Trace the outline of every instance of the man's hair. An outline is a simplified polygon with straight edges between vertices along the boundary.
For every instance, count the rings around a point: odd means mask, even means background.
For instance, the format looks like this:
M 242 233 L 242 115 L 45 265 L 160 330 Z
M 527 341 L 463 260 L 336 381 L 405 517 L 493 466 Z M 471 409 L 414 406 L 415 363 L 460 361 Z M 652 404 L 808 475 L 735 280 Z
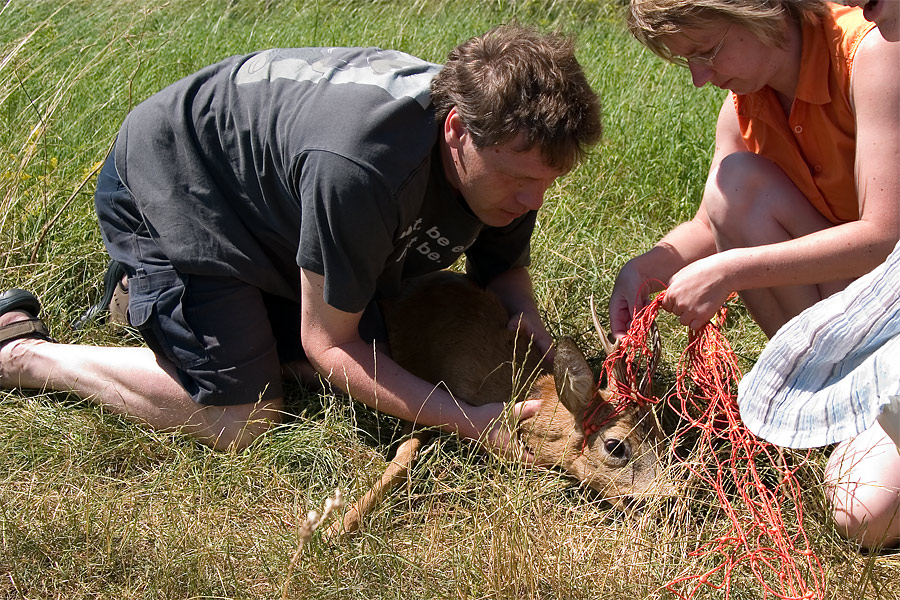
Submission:
M 538 146 L 545 161 L 553 167 L 568 170 L 583 158 L 588 148 L 600 139 L 601 133 L 599 100 L 575 57 L 573 41 L 556 34 L 542 34 L 514 23 L 496 27 L 457 46 L 450 54 L 442 70 L 432 81 L 431 91 L 438 122 L 442 124 L 454 106 L 477 147 L 485 147 L 511 141 L 523 135 L 523 151 Z
M 630 0 L 628 26 L 633 36 L 662 58 L 671 62 L 684 64 L 684 60 L 672 54 L 665 45 L 665 37 L 692 28 L 706 28 L 719 22 L 741 25 L 763 43 L 772 47 L 780 47 L 785 43 L 787 33 L 785 15 L 796 22 L 815 21 L 829 10 L 825 0 Z

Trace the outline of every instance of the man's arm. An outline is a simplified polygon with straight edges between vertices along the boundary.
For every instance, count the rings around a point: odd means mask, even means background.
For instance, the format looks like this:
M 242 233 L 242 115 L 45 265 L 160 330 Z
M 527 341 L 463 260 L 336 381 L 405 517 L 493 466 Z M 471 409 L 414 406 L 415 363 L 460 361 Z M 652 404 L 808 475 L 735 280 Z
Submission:
M 510 452 L 514 455 L 520 450 L 511 446 L 515 439 L 499 420 L 504 408 L 501 404 L 491 404 L 475 407 L 456 400 L 444 389 L 422 380 L 402 368 L 387 355 L 359 337 L 358 329 L 361 313 L 347 313 L 330 306 L 324 300 L 324 277 L 301 268 L 301 336 L 308 359 L 321 375 L 359 401 L 377 410 L 405 420 L 427 426 L 436 426 L 464 437 L 479 440 L 490 448 Z M 520 408 L 519 419 L 524 416 Z
M 487 288 L 497 296 L 510 315 L 509 328 L 513 330 L 523 326 L 525 332 L 532 335 L 537 348 L 548 360 L 552 360 L 551 348 L 552 344 L 552 338 L 547 330 L 539 312 L 534 296 L 532 282 L 529 272 L 525 267 L 516 267 L 498 275 L 488 283 Z

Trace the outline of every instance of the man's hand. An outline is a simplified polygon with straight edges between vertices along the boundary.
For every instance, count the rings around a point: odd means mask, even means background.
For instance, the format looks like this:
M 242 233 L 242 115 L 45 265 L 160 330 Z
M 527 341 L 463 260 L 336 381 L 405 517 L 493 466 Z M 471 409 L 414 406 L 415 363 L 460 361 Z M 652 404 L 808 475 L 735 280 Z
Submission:
M 484 408 L 486 413 L 493 412 L 496 416 L 478 441 L 488 451 L 507 460 L 517 461 L 531 466 L 534 462 L 534 456 L 521 441 L 518 435 L 518 428 L 520 423 L 535 416 L 540 408 L 541 400 L 525 400 L 510 406 L 491 404 L 480 407 L 472 407 L 476 412 Z
M 543 322 L 535 301 L 531 279 L 527 269 L 523 267 L 516 267 L 497 276 L 488 284 L 487 288 L 496 295 L 510 316 L 508 323 L 508 328 L 514 331 L 519 330 L 531 336 L 536 348 L 542 355 L 545 361 L 552 363 L 553 354 L 552 345 L 552 339 Z
M 531 338 L 535 350 L 546 364 L 552 365 L 555 352 L 552 339 L 539 316 L 535 314 L 519 313 L 512 316 L 507 326 L 509 330 L 523 332 L 526 336 Z

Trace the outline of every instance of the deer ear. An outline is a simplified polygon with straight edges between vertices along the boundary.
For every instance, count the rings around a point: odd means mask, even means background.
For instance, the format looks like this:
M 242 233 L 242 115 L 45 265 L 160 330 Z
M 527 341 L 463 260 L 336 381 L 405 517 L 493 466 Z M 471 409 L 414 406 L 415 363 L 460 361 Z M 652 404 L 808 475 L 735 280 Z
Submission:
M 594 390 L 593 374 L 583 354 L 574 341 L 568 337 L 564 337 L 557 341 L 556 353 L 554 361 L 554 375 L 557 393 L 560 401 L 573 415 L 580 417 L 591 401 Z

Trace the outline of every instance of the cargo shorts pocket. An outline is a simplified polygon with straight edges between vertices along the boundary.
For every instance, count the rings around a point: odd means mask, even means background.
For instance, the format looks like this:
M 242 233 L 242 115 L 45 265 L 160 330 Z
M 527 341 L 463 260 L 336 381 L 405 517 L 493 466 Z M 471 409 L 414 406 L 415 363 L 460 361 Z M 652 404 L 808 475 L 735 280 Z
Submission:
M 185 295 L 186 279 L 172 268 L 148 273 L 140 268 L 136 275 L 129 279 L 129 319 L 132 325 L 140 331 L 148 345 L 153 351 L 164 356 L 178 367 L 185 370 L 203 365 L 209 361 L 209 354 L 206 347 L 195 334 L 185 319 L 183 302 Z

